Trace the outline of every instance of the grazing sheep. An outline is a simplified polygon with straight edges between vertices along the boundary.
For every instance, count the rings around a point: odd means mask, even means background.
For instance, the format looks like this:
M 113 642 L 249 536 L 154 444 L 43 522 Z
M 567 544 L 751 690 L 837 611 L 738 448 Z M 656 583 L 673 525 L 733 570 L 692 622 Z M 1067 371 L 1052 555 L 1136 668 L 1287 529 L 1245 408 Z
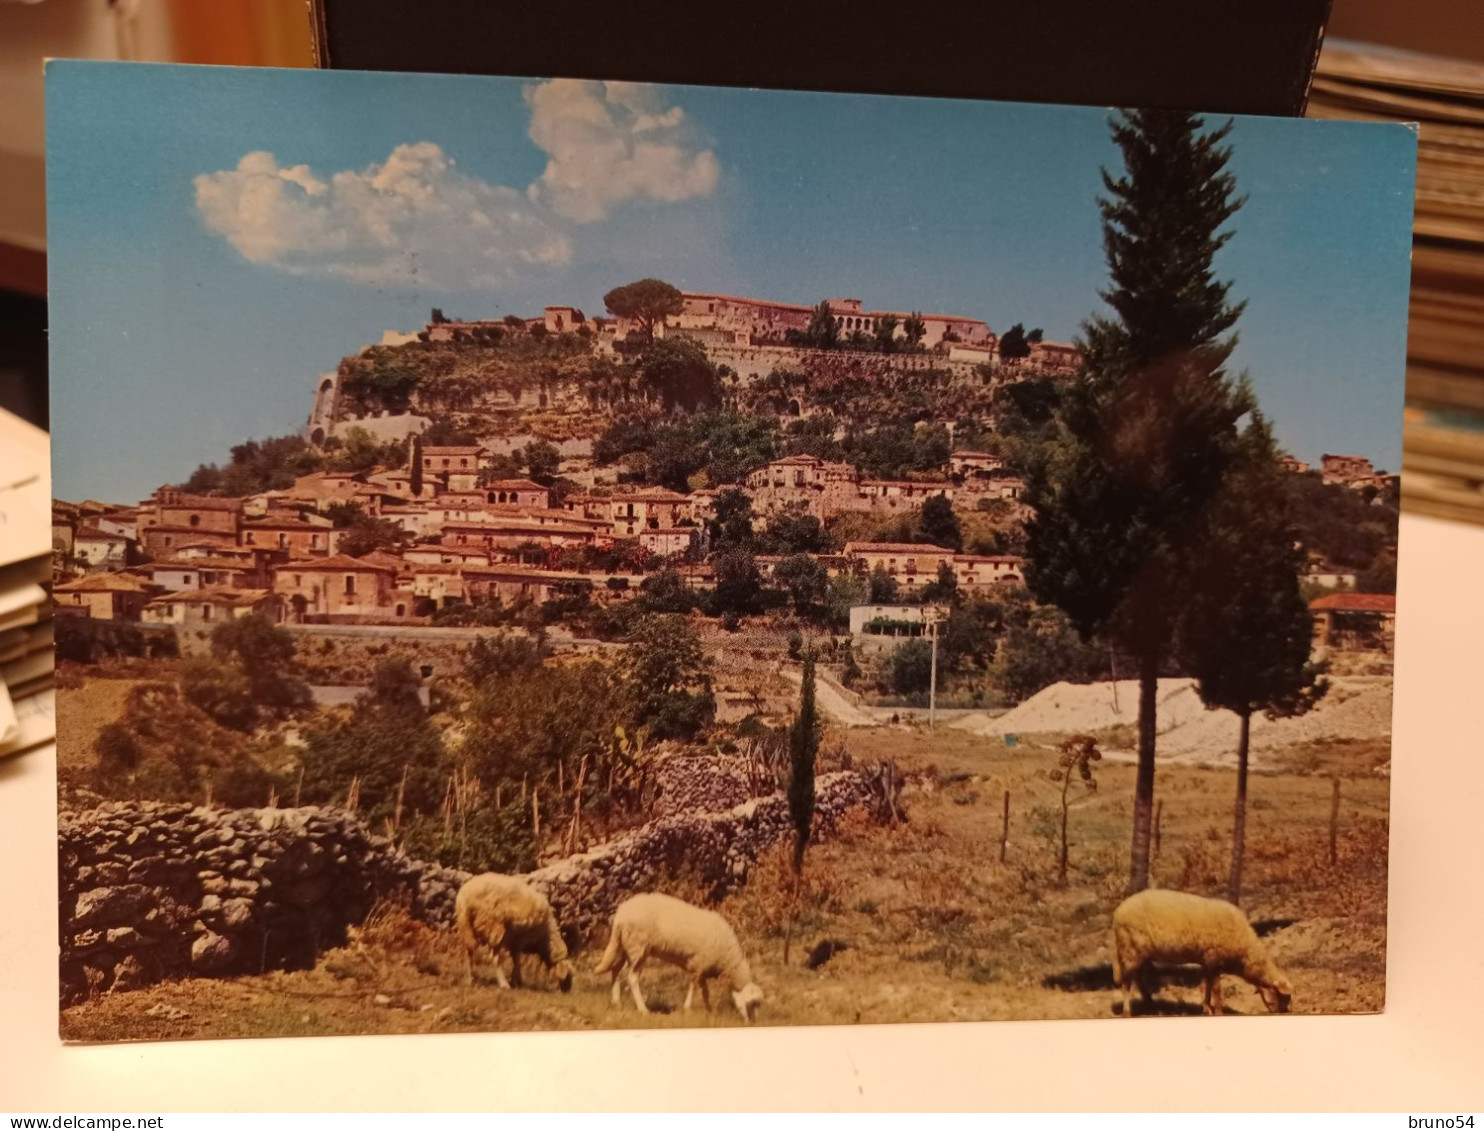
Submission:
M 632 896 L 618 907 L 613 917 L 608 946 L 595 972 L 612 974 L 612 1002 L 616 1006 L 621 1002 L 620 973 L 627 967 L 627 981 L 639 1012 L 649 1012 L 637 979 L 647 959 L 654 958 L 683 968 L 690 978 L 683 1009 L 690 1009 L 695 991 L 699 987 L 706 1010 L 712 1010 L 708 981 L 719 977 L 730 987 L 734 1003 L 745 1022 L 753 1022 L 764 993 L 753 980 L 749 965 L 732 927 L 718 914 L 663 894 L 649 893 Z
M 1292 994 L 1291 984 L 1273 962 L 1242 911 L 1229 902 L 1171 890 L 1148 889 L 1128 897 L 1113 914 L 1113 979 L 1122 994 L 1124 1016 L 1132 1015 L 1131 990 L 1136 981 L 1146 1002 L 1152 994 L 1150 963 L 1199 963 L 1204 973 L 1203 1014 L 1218 1015 L 1222 1012 L 1220 977 L 1224 972 L 1238 975 L 1256 987 L 1270 1012 L 1288 1012 Z
M 539 891 L 516 877 L 486 872 L 471 878 L 463 884 L 456 897 L 455 914 L 458 932 L 465 949 L 467 961 L 466 984 L 472 984 L 475 953 L 484 945 L 492 951 L 498 984 L 504 989 L 521 985 L 520 960 L 522 953 L 536 953 L 557 979 L 562 992 L 570 992 L 573 980 L 573 969 L 553 911 L 548 901 Z M 511 955 L 513 969 L 508 982 L 499 964 L 499 951 L 503 948 Z

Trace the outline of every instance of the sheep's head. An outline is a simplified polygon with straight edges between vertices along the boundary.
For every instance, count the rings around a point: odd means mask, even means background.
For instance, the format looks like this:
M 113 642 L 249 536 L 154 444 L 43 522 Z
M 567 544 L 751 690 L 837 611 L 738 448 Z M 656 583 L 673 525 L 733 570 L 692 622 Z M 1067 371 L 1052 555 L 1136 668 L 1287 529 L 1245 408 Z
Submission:
M 551 968 L 551 973 L 557 980 L 559 988 L 563 993 L 570 993 L 574 980 L 574 969 L 570 961 L 564 959 L 554 963 Z
M 763 1002 L 763 991 L 755 982 L 749 982 L 740 989 L 733 992 L 733 999 L 745 1022 L 752 1023 L 756 1018 L 757 1007 Z
M 1289 1013 L 1293 991 L 1291 984 L 1286 977 L 1279 975 L 1270 984 L 1263 986 L 1260 990 L 1260 996 L 1270 1013 Z

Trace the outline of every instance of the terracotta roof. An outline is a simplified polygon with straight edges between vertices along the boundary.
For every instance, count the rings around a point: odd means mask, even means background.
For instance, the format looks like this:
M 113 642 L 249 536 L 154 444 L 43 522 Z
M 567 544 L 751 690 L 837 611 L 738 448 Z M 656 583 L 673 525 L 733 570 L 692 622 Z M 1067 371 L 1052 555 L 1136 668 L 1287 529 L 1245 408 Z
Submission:
M 214 496 L 189 495 L 183 494 L 171 500 L 161 500 L 157 491 L 154 501 L 156 506 L 175 509 L 216 510 L 241 510 L 243 500 L 236 498 L 226 498 Z
M 951 549 L 930 544 L 901 543 L 852 542 L 847 542 L 843 550 L 846 555 L 858 553 L 940 554 L 952 556 L 955 552 Z
M 151 592 L 155 587 L 126 574 L 114 573 L 102 573 L 87 576 L 74 581 L 54 586 L 54 592 L 64 593 L 79 592 Z
M 150 607 L 173 603 L 226 605 L 235 607 L 256 604 L 269 594 L 269 590 L 241 590 L 228 587 L 216 587 L 208 589 L 180 591 L 159 596 L 148 603 Z
M 423 458 L 446 455 L 478 455 L 483 449 L 477 445 L 468 446 L 443 446 L 439 447 L 429 446 L 422 449 Z
M 549 489 L 529 479 L 523 478 L 519 479 L 505 479 L 492 481 L 479 490 L 483 491 L 493 489 L 509 489 L 542 491 Z
M 990 453 L 972 450 L 959 450 L 951 452 L 950 459 L 966 459 L 970 458 L 979 459 L 999 459 L 1001 458 Z
M 249 520 L 243 523 L 243 530 L 311 530 L 317 532 L 329 532 L 332 527 L 313 524 L 300 519 L 274 518 L 270 517 L 259 520 Z
M 208 557 L 186 559 L 166 559 L 153 562 L 141 568 L 147 572 L 162 569 L 207 569 L 226 569 L 249 572 L 254 568 L 251 563 L 238 559 Z
M 1359 611 L 1389 613 L 1395 613 L 1395 596 L 1390 594 L 1375 594 L 1348 592 L 1342 592 L 1323 596 L 1311 601 L 1309 606 L 1312 611 Z
M 400 556 L 388 553 L 377 549 L 354 560 L 399 571 L 405 568 L 407 564 Z
M 508 566 L 492 565 L 485 567 L 466 567 L 463 572 L 465 577 L 505 577 L 522 580 L 555 582 L 564 581 L 593 581 L 594 576 L 574 572 L 552 571 L 515 565 Z
M 74 536 L 75 540 L 86 540 L 116 542 L 126 542 L 130 540 L 124 536 L 103 531 L 97 527 L 89 526 L 81 526 L 76 529 Z
M 806 454 L 796 454 L 773 460 L 769 466 L 786 465 L 811 465 L 825 462 L 818 457 Z
M 664 488 L 647 488 L 641 490 L 616 494 L 609 496 L 609 500 L 614 502 L 625 501 L 682 502 L 686 500 L 686 496 Z
M 968 563 L 1010 564 L 1017 565 L 1023 564 L 1024 559 L 1016 555 L 961 555 L 956 558 L 957 562 Z
M 141 529 L 141 534 L 148 534 L 156 531 L 173 533 L 182 532 L 214 536 L 220 538 L 235 539 L 235 532 L 228 530 L 214 530 L 210 528 L 178 524 L 171 524 L 159 523 L 146 526 Z
M 338 554 L 323 558 L 300 559 L 271 567 L 275 572 L 350 571 L 371 571 L 396 573 L 399 568 L 379 562 L 355 558 L 344 554 Z
M 511 533 L 551 534 L 556 533 L 581 534 L 594 534 L 592 525 L 578 525 L 569 521 L 542 523 L 531 520 L 507 519 L 500 521 L 470 522 L 448 522 L 443 524 L 443 531 L 477 532 L 490 534 Z

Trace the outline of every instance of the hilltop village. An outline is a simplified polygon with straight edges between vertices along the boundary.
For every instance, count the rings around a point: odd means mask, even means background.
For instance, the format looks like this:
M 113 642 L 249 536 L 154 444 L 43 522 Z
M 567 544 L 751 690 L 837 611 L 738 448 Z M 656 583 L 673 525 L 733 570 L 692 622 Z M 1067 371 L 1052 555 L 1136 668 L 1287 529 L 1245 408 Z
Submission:
M 387 333 L 315 380 L 309 416 L 298 433 L 245 442 L 133 504 L 95 499 L 53 504 L 58 685 L 68 729 L 59 766 L 64 872 L 63 1032 L 80 1039 L 168 1023 L 217 1036 L 257 1032 L 263 1017 L 297 1017 L 304 1032 L 381 1031 L 413 1017 L 455 1030 L 625 1023 L 589 986 L 554 1004 L 539 968 L 532 991 L 471 995 L 448 952 L 457 889 L 470 872 L 520 874 L 543 886 L 578 950 L 610 908 L 636 891 L 659 890 L 721 907 L 759 958 L 775 1023 L 894 1018 L 1097 1015 L 1102 994 L 1070 992 L 1108 934 L 1096 907 L 1121 891 L 1139 687 L 1107 641 L 1082 639 L 1061 607 L 1036 600 L 1026 545 L 1035 474 L 1081 366 L 1077 353 L 1030 328 L 828 299 L 811 307 L 692 293 L 643 280 L 605 295 L 611 318 L 554 306 L 531 318 L 455 319 L 436 309 L 418 331 Z M 1307 565 L 1300 589 L 1331 687 L 1307 714 L 1251 723 L 1255 800 L 1249 881 L 1281 916 L 1300 905 L 1325 948 L 1304 975 L 1305 1009 L 1378 1005 L 1391 692 L 1397 481 L 1361 455 L 1333 453 L 1313 468 L 1286 454 L 1266 486 L 1283 491 Z M 1206 708 L 1189 677 L 1172 670 L 1158 679 L 1164 845 L 1153 866 L 1159 886 L 1217 891 L 1227 859 L 1209 833 L 1227 821 L 1238 716 Z M 806 897 L 790 864 L 795 742 L 807 732 L 816 750 Z M 1344 773 L 1345 822 L 1331 790 L 1319 773 Z M 913 986 L 923 1011 L 906 1013 L 892 986 Z M 362 982 L 362 944 L 387 960 Z M 401 892 L 373 909 L 362 893 Z
M 539 317 L 459 321 L 438 312 L 416 333 L 392 332 L 319 379 L 303 435 L 241 446 L 225 468 L 208 467 L 136 504 L 57 501 L 53 519 L 58 615 L 189 631 L 255 613 L 282 625 L 480 626 L 538 623 L 603 634 L 601 611 L 645 593 L 678 588 L 691 595 L 676 605 L 717 616 L 734 629 L 744 617 L 816 613 L 834 632 L 918 634 L 924 606 L 941 608 L 1023 583 L 1023 457 L 1080 361 L 1076 349 L 1018 325 L 999 335 L 975 317 L 866 310 L 859 299 L 831 299 L 814 306 L 687 292 L 665 317 L 638 311 L 593 319 L 571 306 L 548 306 Z M 1312 546 L 1313 596 L 1368 622 L 1368 638 L 1390 628 L 1384 599 L 1349 592 L 1366 564 Z M 1376 504 L 1395 494 L 1396 480 L 1359 455 L 1326 455 L 1319 470 L 1284 456 L 1292 475 L 1346 488 Z

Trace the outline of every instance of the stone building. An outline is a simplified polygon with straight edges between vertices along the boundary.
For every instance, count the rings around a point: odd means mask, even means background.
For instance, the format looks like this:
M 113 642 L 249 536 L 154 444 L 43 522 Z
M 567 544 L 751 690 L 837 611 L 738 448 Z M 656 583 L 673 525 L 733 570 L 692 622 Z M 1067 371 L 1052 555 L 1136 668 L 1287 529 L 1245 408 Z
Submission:
M 1311 601 L 1309 607 L 1314 617 L 1314 641 L 1316 648 L 1322 651 L 1376 651 L 1390 653 L 1393 649 L 1396 604 L 1394 595 L 1341 592 L 1323 596 Z
M 185 590 L 155 596 L 143 609 L 140 618 L 144 623 L 213 627 L 217 624 L 257 613 L 271 620 L 278 620 L 274 595 L 266 590 L 244 590 L 226 587 Z
M 1321 462 L 1322 480 L 1327 484 L 1349 485 L 1354 480 L 1372 477 L 1377 473 L 1369 459 L 1363 456 L 1344 454 L 1339 455 L 1323 454 Z
M 411 615 L 411 592 L 399 604 L 396 598 L 398 568 L 392 561 L 375 554 L 353 559 L 345 555 L 295 560 L 273 567 L 273 594 L 283 600 L 284 618 L 296 623 L 366 618 L 386 619 Z
M 53 591 L 57 612 L 64 615 L 82 615 L 96 620 L 137 621 L 142 610 L 157 592 L 156 588 L 136 577 L 126 573 L 100 573 L 54 586 Z
M 935 581 L 942 563 L 952 567 L 955 555 L 952 549 L 929 544 L 849 542 L 844 547 L 844 555 L 859 574 L 868 575 L 880 567 L 901 586 L 909 591 Z

